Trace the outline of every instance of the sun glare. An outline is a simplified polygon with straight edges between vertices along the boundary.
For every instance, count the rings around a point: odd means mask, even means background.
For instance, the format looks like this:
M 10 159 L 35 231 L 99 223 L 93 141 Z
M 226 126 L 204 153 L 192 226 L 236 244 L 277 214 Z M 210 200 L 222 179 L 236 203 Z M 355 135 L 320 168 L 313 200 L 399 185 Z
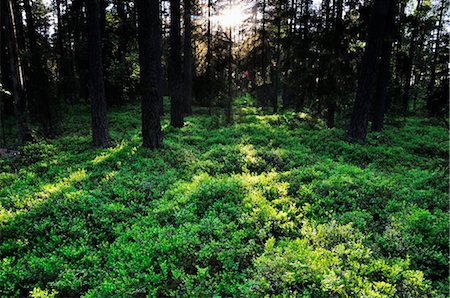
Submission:
M 238 26 L 242 24 L 248 17 L 248 14 L 246 13 L 246 9 L 243 5 L 237 4 L 236 4 L 222 10 L 216 17 L 217 24 L 223 27 L 229 28 L 229 27 L 233 28 Z

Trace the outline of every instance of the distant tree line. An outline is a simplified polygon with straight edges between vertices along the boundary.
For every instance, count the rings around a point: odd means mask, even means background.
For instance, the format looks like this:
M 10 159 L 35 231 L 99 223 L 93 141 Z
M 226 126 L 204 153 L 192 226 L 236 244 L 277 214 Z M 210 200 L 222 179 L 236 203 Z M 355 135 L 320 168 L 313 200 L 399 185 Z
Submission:
M 106 108 L 140 100 L 142 109 L 142 134 L 144 147 L 159 148 L 164 142 L 159 118 L 164 114 L 163 97 L 170 96 L 170 124 L 175 127 L 183 127 L 185 116 L 192 114 L 192 105 L 224 108 L 227 120 L 232 121 L 232 98 L 238 94 L 251 93 L 259 106 L 273 113 L 288 109 L 306 111 L 324 119 L 330 128 L 336 125 L 345 126 L 350 139 L 365 141 L 370 122 L 373 131 L 382 131 L 385 115 L 422 115 L 448 117 L 448 47 L 449 35 L 447 22 L 448 0 L 325 0 L 321 1 L 303 0 L 177 0 L 163 1 L 141 0 L 52 0 L 47 7 L 43 0 L 5 0 L 1 2 L 0 108 L 2 143 L 6 146 L 6 128 L 14 116 L 18 145 L 34 139 L 36 131 L 47 137 L 57 136 L 66 106 L 87 102 L 91 105 L 93 145 L 106 148 L 110 143 Z M 220 20 L 221 14 L 232 5 L 239 5 L 245 16 L 243 22 L 225 27 Z

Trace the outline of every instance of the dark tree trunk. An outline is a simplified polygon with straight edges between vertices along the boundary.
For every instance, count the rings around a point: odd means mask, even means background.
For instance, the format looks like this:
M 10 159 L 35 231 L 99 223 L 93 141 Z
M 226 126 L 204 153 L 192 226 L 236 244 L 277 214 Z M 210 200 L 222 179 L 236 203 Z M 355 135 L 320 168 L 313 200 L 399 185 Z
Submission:
M 207 22 L 207 30 L 206 34 L 207 40 L 207 50 L 205 60 L 206 58 L 206 67 L 205 71 L 206 81 L 207 83 L 212 82 L 212 67 L 211 63 L 212 59 L 212 44 L 211 21 L 211 13 L 212 5 L 211 0 L 208 0 L 207 4 L 208 6 L 207 13 L 208 17 Z M 208 106 L 209 104 L 209 111 L 211 114 L 213 102 L 213 88 L 207 88 L 207 93 L 206 91 Z M 211 86 L 213 84 L 207 84 Z
M 107 112 L 104 86 L 102 57 L 102 51 L 100 23 L 100 9 L 99 0 L 85 0 L 86 7 L 88 31 L 87 35 L 88 39 L 89 57 L 89 90 L 91 102 L 92 128 L 93 144 L 97 147 L 107 147 L 111 145 L 109 137 L 106 111 Z
M 183 66 L 183 78 L 184 102 L 185 106 L 184 111 L 186 115 L 192 115 L 192 95 L 193 77 L 192 70 L 193 59 L 192 48 L 192 35 L 191 12 L 192 0 L 184 0 L 184 23 L 185 27 L 184 34 L 184 42 L 183 49 L 184 55 Z
M 56 84 L 57 92 L 57 98 L 62 99 L 67 95 L 67 87 L 68 83 L 72 84 L 74 83 L 67 79 L 67 64 L 65 56 L 64 43 L 64 31 L 62 23 L 61 4 L 61 0 L 56 0 L 55 2 L 57 17 L 57 51 L 58 55 L 57 64 L 57 86 Z
M 232 48 L 233 44 L 232 35 L 232 30 L 230 25 L 229 32 L 228 54 L 228 73 L 227 84 L 228 94 L 225 108 L 225 112 L 226 120 L 228 124 L 232 123 L 233 119 L 232 104 L 233 100 L 232 79 L 232 71 L 233 73 L 232 65 L 233 57 Z
M 159 2 L 150 0 L 136 0 L 139 26 L 138 29 L 139 53 L 139 57 L 141 73 L 141 86 L 142 128 L 143 146 L 149 148 L 160 148 L 163 144 L 163 138 L 161 130 L 160 119 L 160 79 L 159 66 L 161 63 L 161 55 L 160 51 L 161 39 L 161 25 L 159 15 Z
M 390 68 L 391 64 L 392 44 L 395 24 L 396 2 L 392 1 L 388 17 L 388 22 L 386 30 L 386 37 L 384 40 L 382 45 L 380 67 L 375 93 L 372 106 L 373 110 L 373 117 L 372 130 L 379 132 L 383 130 L 386 109 L 388 88 L 391 76 Z
M 266 0 L 263 0 L 262 13 L 262 20 L 261 43 L 261 75 L 264 86 L 266 83 L 266 55 L 266 50 L 265 46 L 266 42 L 266 21 L 265 16 L 266 4 Z
M 21 145 L 32 139 L 27 120 L 26 111 L 26 102 L 24 86 L 24 80 L 22 64 L 18 51 L 18 44 L 14 13 L 13 4 L 13 0 L 1 1 L 1 9 L 6 12 L 6 17 L 1 21 L 4 23 L 8 50 L 9 62 L 12 84 L 12 88 L 14 99 L 14 108 L 18 133 L 18 143 Z
M 181 93 L 182 89 L 182 77 L 181 50 L 180 9 L 180 0 L 170 0 L 170 17 L 171 21 L 170 28 L 170 49 L 168 65 L 169 64 L 169 90 L 171 98 L 171 125 L 178 128 L 183 127 L 184 123 L 183 106 L 184 108 L 183 97 Z
M 126 56 L 128 39 L 126 27 L 127 17 L 126 17 L 124 0 L 116 0 L 116 6 L 117 14 L 119 21 L 118 33 L 119 35 L 117 55 L 117 59 L 119 64 L 120 74 L 119 80 L 121 83 L 115 88 L 113 89 L 117 91 L 116 97 L 120 105 L 125 101 L 124 86 L 127 82 L 127 78 L 129 75 L 127 70 L 126 59 L 125 61 Z
M 381 52 L 383 41 L 386 35 L 388 23 L 388 16 L 392 0 L 375 0 L 373 6 L 368 30 L 367 43 L 363 59 L 361 63 L 356 97 L 354 105 L 349 128 L 347 134 L 350 139 L 357 140 L 363 142 L 366 140 L 368 121 L 368 116 L 374 95 L 377 77 L 379 70 L 379 57 Z
M 47 72 L 44 68 L 44 61 L 42 61 L 42 52 L 37 40 L 37 34 L 33 18 L 30 0 L 23 1 L 26 15 L 30 52 L 31 64 L 30 71 L 31 75 L 30 79 L 29 93 L 35 101 L 36 112 L 37 112 L 43 129 L 46 134 L 52 134 L 54 131 L 54 121 L 51 109 L 51 103 L 54 102 L 51 97 L 49 78 L 48 77 Z
M 435 46 L 433 54 L 433 60 L 431 64 L 431 69 L 430 80 L 427 87 L 428 98 L 427 99 L 427 105 L 429 112 L 431 116 L 436 116 L 439 112 L 440 107 L 439 106 L 439 100 L 437 100 L 435 95 L 436 73 L 436 65 L 438 62 L 438 55 L 440 47 L 440 40 L 442 27 L 443 16 L 447 1 L 446 0 L 442 0 L 441 7 L 440 6 L 439 16 L 436 35 Z
M 283 2 L 279 1 L 277 10 L 277 27 L 276 50 L 276 55 L 275 59 L 276 63 L 275 71 L 274 86 L 274 95 L 272 99 L 273 114 L 274 113 L 278 113 L 278 100 L 280 81 L 280 69 L 281 47 L 281 31 L 282 9 L 282 3 Z
M 403 92 L 402 104 L 403 112 L 406 113 L 408 112 L 409 102 L 410 98 L 411 80 L 413 69 L 415 57 L 416 49 L 416 43 L 419 33 L 419 27 L 418 29 L 419 23 L 413 25 L 411 36 L 411 39 L 409 47 L 408 56 L 406 67 L 406 73 L 405 84 Z M 418 0 L 416 10 L 420 9 L 423 0 Z M 418 22 L 415 19 L 414 22 Z

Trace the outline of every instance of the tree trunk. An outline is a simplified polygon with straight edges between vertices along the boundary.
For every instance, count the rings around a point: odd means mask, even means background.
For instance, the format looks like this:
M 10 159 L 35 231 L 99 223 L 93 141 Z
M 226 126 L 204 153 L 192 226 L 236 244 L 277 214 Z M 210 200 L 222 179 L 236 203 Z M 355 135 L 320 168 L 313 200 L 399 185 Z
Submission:
M 185 106 L 184 111 L 186 115 L 192 115 L 192 96 L 193 76 L 192 72 L 193 70 L 192 63 L 193 65 L 192 48 L 192 35 L 191 12 L 192 0 L 184 0 L 184 23 L 185 27 L 184 34 L 184 42 L 183 49 L 184 55 L 183 66 L 183 80 L 184 100 Z
M 281 31 L 282 9 L 282 2 L 279 0 L 278 6 L 277 17 L 277 30 L 276 51 L 276 55 L 275 59 L 276 61 L 275 74 L 274 91 L 274 95 L 272 99 L 273 114 L 274 113 L 278 113 L 278 98 L 280 82 L 280 69 L 281 47 Z
M 368 30 L 367 43 L 363 59 L 361 63 L 356 97 L 354 105 L 349 128 L 346 135 L 351 139 L 363 142 L 366 140 L 368 121 L 368 116 L 374 95 L 377 77 L 379 70 L 379 57 L 381 52 L 382 44 L 386 34 L 386 30 L 388 23 L 388 17 L 391 0 L 375 0 L 373 6 Z
M 143 146 L 149 148 L 160 148 L 163 144 L 163 139 L 160 122 L 160 82 L 160 76 L 158 64 L 161 65 L 161 55 L 160 51 L 161 41 L 161 25 L 159 15 L 159 2 L 150 0 L 136 0 L 139 26 L 138 29 L 139 53 L 139 57 L 141 73 L 141 86 L 142 128 Z
M 376 88 L 375 94 L 372 105 L 373 109 L 373 117 L 372 130 L 378 132 L 382 131 L 384 125 L 384 121 L 386 109 L 388 88 L 391 76 L 390 68 L 391 64 L 392 45 L 395 23 L 395 16 L 397 7 L 395 1 L 393 1 L 389 11 L 387 28 L 386 29 L 386 37 L 384 40 L 382 45 L 380 67 Z
M 403 112 L 406 113 L 408 112 L 409 103 L 409 99 L 411 86 L 411 80 L 414 63 L 416 50 L 416 40 L 419 34 L 419 27 L 418 29 L 419 23 L 412 27 L 411 39 L 408 54 L 408 59 L 406 67 L 406 74 L 405 87 L 404 85 L 402 104 Z M 416 10 L 420 9 L 422 4 L 422 0 L 418 0 Z M 413 20 L 416 21 L 418 20 Z
M 103 74 L 101 37 L 100 22 L 100 11 L 99 0 L 85 0 L 86 7 L 88 31 L 87 35 L 88 39 L 89 61 L 89 90 L 91 102 L 92 124 L 92 129 L 93 143 L 95 147 L 107 147 L 111 145 L 109 137 L 106 111 L 107 113 L 105 94 Z
M 50 105 L 53 101 L 51 97 L 49 79 L 46 71 L 44 68 L 44 61 L 42 61 L 42 52 L 37 40 L 37 34 L 33 18 L 30 0 L 23 1 L 26 16 L 30 51 L 31 65 L 30 69 L 31 77 L 29 89 L 29 93 L 35 101 L 35 106 L 43 129 L 46 134 L 52 134 L 54 131 L 54 121 Z
M 14 100 L 14 107 L 16 118 L 16 122 L 18 133 L 18 143 L 21 145 L 32 139 L 27 120 L 26 111 L 26 102 L 24 86 L 24 80 L 22 62 L 18 53 L 18 44 L 13 5 L 12 0 L 8 0 L 6 1 L 1 1 L 2 9 L 7 12 L 3 21 L 5 26 L 6 37 L 8 49 L 9 63 L 11 73 L 12 85 Z
M 119 104 L 121 104 L 125 101 L 124 86 L 127 82 L 127 78 L 129 75 L 127 68 L 126 57 L 128 39 L 126 27 L 127 17 L 126 17 L 124 0 L 116 0 L 115 3 L 118 17 L 119 21 L 118 33 L 119 37 L 118 43 L 117 58 L 119 66 L 120 71 L 119 78 L 120 83 L 113 89 L 117 91 L 116 97 Z
M 266 83 L 266 51 L 265 47 L 266 41 L 266 21 L 265 16 L 266 4 L 266 0 L 263 0 L 262 13 L 262 23 L 261 42 L 261 75 L 264 86 Z
M 169 91 L 171 98 L 171 125 L 178 128 L 183 127 L 184 123 L 183 106 L 184 108 L 183 98 L 181 93 L 182 87 L 181 70 L 182 72 L 181 55 L 180 17 L 180 0 L 170 0 L 170 17 L 171 21 L 170 28 L 170 48 L 168 65 L 169 63 Z
M 233 58 L 232 45 L 233 47 L 232 29 L 230 25 L 229 31 L 228 58 L 228 73 L 227 84 L 228 94 L 225 108 L 225 112 L 226 120 L 228 124 L 232 123 L 233 119 L 232 106 L 233 97 L 232 82 L 232 64 Z
M 442 0 L 441 7 L 440 7 L 438 23 L 434 50 L 433 55 L 433 60 L 431 63 L 431 69 L 430 80 L 428 84 L 427 89 L 428 96 L 427 105 L 429 112 L 431 116 L 435 116 L 439 113 L 439 109 L 438 100 L 436 100 L 435 96 L 436 70 L 436 65 L 438 61 L 438 55 L 440 47 L 440 40 L 442 27 L 443 16 L 446 5 L 447 0 Z

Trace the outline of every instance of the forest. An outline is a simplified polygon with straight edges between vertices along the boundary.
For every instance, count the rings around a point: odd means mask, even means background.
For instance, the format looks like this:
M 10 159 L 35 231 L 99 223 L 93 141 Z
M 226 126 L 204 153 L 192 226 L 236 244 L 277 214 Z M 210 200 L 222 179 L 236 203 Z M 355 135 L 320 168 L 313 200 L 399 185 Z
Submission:
M 450 1 L 444 0 L 0 0 L 0 297 L 449 297 L 449 65 Z

